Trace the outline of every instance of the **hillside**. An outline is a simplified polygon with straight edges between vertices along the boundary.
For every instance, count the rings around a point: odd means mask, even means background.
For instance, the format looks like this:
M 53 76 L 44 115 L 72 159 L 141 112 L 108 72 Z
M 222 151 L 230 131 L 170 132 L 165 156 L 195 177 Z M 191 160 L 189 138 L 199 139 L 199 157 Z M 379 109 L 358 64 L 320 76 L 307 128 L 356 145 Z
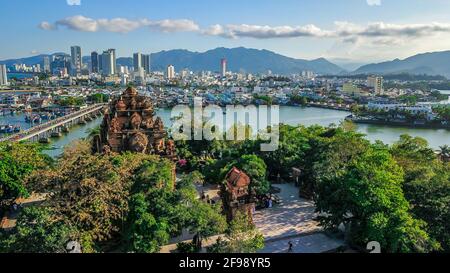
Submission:
M 404 73 L 408 73 L 418 75 L 422 74 L 433 75 L 441 75 L 450 78 L 450 51 L 444 51 L 442 52 L 436 52 L 420 54 L 413 56 L 403 60 L 397 59 L 390 61 L 362 66 L 352 73 L 355 74 L 367 74 L 372 73 L 383 74 Z

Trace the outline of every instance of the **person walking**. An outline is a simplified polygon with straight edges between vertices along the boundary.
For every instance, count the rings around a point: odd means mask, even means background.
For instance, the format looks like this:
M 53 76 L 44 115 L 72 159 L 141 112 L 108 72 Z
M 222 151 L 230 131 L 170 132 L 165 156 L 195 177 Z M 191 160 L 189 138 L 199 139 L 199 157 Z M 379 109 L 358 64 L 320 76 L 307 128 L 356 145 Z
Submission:
M 289 241 L 288 244 L 288 253 L 292 253 L 293 251 L 293 245 L 292 241 Z

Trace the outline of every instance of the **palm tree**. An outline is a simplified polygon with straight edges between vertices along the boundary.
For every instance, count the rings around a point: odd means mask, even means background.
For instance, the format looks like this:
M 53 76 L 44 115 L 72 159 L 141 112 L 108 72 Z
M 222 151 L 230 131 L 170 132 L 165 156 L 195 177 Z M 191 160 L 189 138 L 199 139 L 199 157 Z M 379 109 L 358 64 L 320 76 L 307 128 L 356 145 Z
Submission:
M 96 135 L 100 135 L 101 131 L 101 127 L 99 126 L 97 126 L 93 128 L 88 128 L 90 129 L 86 130 L 86 133 L 88 133 L 88 138 L 91 139 L 95 137 Z
M 450 146 L 446 145 L 442 146 L 440 146 L 440 154 L 443 161 L 449 161 L 450 159 Z

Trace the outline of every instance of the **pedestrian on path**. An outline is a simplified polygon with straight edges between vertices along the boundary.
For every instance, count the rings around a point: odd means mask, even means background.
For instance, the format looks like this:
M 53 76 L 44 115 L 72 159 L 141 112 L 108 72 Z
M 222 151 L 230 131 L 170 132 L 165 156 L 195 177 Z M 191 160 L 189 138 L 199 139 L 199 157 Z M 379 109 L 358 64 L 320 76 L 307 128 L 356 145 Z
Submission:
M 288 248 L 289 246 L 288 251 L 288 253 L 292 253 L 293 251 L 293 244 L 290 240 L 288 243 Z

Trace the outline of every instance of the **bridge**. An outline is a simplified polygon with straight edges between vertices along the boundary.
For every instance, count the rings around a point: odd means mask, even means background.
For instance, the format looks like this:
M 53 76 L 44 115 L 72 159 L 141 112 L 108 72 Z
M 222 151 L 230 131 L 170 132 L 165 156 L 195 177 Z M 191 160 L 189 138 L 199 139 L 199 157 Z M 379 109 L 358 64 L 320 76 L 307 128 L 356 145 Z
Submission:
M 39 141 L 42 139 L 47 139 L 55 133 L 59 134 L 63 131 L 76 124 L 82 123 L 86 122 L 86 119 L 90 118 L 100 113 L 103 108 L 108 104 L 102 103 L 91 106 L 81 110 L 59 118 L 47 122 L 33 127 L 29 129 L 16 134 L 11 135 L 3 138 L 0 138 L 0 142 L 11 141 L 11 142 L 30 141 L 34 142 Z

